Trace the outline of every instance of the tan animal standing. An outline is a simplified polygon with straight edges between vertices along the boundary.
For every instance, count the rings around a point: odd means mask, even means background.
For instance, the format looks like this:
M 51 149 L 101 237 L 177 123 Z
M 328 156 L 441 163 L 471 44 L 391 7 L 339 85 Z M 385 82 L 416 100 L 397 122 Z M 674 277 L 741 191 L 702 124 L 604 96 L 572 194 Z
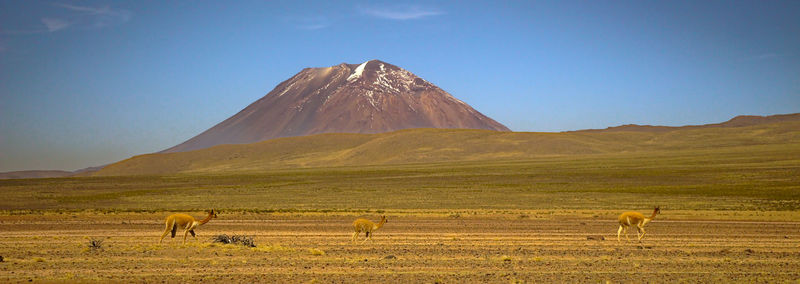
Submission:
M 646 218 L 643 214 L 636 212 L 626 212 L 620 215 L 618 219 L 620 226 L 618 230 L 618 243 L 620 240 L 620 235 L 625 233 L 626 241 L 630 240 L 628 238 L 627 231 L 630 226 L 636 226 L 638 239 L 640 243 L 645 234 L 644 226 L 655 218 L 660 212 L 660 208 L 656 206 L 651 216 Z
M 365 232 L 365 239 L 362 243 L 366 242 L 366 241 L 371 239 L 373 231 L 381 228 L 387 221 L 386 216 L 382 216 L 380 223 L 376 224 L 369 220 L 361 218 L 358 219 L 353 222 L 354 231 L 355 231 L 352 238 L 352 242 L 356 242 L 358 236 L 361 232 Z
M 180 213 L 176 214 L 169 215 L 166 219 L 166 227 L 165 231 L 162 235 L 159 243 L 161 243 L 166 236 L 171 230 L 171 237 L 174 238 L 176 234 L 178 228 L 184 229 L 184 233 L 183 244 L 185 244 L 187 236 L 190 232 L 195 239 L 196 237 L 194 230 L 197 226 L 205 224 L 209 222 L 213 218 L 217 218 L 217 212 L 213 209 L 207 212 L 209 214 L 205 219 L 198 221 L 195 220 L 195 218 L 189 215 Z

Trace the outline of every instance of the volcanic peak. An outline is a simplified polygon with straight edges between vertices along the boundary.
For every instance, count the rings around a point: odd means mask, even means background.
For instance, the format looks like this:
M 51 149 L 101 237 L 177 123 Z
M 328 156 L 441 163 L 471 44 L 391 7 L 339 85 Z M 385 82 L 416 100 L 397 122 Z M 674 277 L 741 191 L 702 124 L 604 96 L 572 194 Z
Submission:
M 455 128 L 486 129 L 498 131 L 510 131 L 505 126 L 482 114 L 438 87 L 406 70 L 379 60 L 371 60 L 358 64 L 340 64 L 335 66 L 318 68 L 305 68 L 294 76 L 279 84 L 270 92 L 235 115 L 181 144 L 163 152 L 179 152 L 205 148 L 221 144 L 233 144 L 252 143 L 274 138 L 300 136 L 322 133 L 377 133 L 412 128 Z

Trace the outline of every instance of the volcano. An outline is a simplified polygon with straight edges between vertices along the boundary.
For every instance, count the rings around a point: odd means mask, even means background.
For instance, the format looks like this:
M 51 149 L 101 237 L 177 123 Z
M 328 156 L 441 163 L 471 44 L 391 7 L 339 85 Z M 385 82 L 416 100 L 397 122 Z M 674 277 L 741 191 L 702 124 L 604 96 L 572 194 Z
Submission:
M 198 135 L 180 144 L 161 152 L 181 152 L 206 148 L 221 144 L 241 144 L 258 142 L 274 138 L 310 135 L 324 133 L 379 133 L 412 128 L 448 128 L 481 129 L 500 131 L 510 131 L 507 127 L 484 115 L 433 84 L 397 66 L 377 60 L 371 60 L 360 64 L 342 64 L 325 68 L 307 68 L 280 84 L 273 90 L 238 113 Z

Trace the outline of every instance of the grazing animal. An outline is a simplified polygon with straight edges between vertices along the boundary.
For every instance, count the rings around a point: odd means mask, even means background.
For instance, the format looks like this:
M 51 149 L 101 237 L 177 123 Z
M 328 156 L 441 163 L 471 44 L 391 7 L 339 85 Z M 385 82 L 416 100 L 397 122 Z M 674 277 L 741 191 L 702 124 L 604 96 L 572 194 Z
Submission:
M 376 224 L 369 220 L 361 218 L 358 219 L 353 222 L 354 231 L 355 231 L 352 238 L 352 242 L 356 242 L 358 236 L 361 232 L 365 232 L 365 238 L 362 243 L 366 242 L 366 241 L 371 239 L 374 230 L 380 229 L 387 221 L 386 216 L 382 216 L 380 223 Z
M 211 211 L 207 211 L 209 215 L 204 219 L 197 222 L 194 217 L 186 214 L 175 214 L 169 215 L 166 219 L 166 227 L 165 231 L 162 235 L 159 243 L 161 243 L 166 236 L 171 230 L 171 237 L 174 238 L 176 234 L 178 228 L 184 229 L 184 233 L 183 244 L 185 244 L 187 236 L 190 232 L 195 239 L 196 237 L 194 230 L 197 226 L 205 224 L 209 222 L 213 218 L 217 218 L 217 214 L 218 212 L 213 209 L 209 210 Z
M 661 212 L 659 206 L 656 206 L 651 216 L 646 218 L 643 214 L 636 212 L 625 212 L 619 216 L 618 221 L 620 226 L 618 230 L 618 243 L 620 240 L 620 235 L 625 233 L 626 241 L 629 241 L 627 231 L 630 226 L 636 226 L 638 239 L 640 243 L 645 234 L 644 226 L 655 218 L 657 214 Z

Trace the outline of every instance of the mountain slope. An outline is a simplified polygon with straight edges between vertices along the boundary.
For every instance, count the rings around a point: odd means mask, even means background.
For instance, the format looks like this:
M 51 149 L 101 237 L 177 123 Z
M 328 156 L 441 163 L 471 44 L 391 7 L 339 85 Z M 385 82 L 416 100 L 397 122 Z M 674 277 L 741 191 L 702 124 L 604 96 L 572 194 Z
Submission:
M 800 120 L 800 113 L 795 113 L 793 114 L 785 114 L 766 116 L 744 115 L 737 116 L 725 122 L 713 124 L 679 126 L 675 127 L 669 126 L 659 126 L 645 125 L 629 124 L 601 129 L 595 129 L 579 130 L 574 132 L 592 132 L 625 131 L 654 132 L 666 132 L 680 129 L 703 128 L 726 127 L 737 127 L 758 125 L 762 124 L 789 121 L 796 121 Z
M 22 171 L 4 172 L 0 173 L 0 179 L 15 179 L 38 178 L 47 178 L 64 177 L 69 176 L 73 174 L 73 172 L 57 170 L 29 170 L 27 171 Z
M 167 153 L 201 149 L 221 144 L 240 144 L 257 142 L 275 138 L 301 136 L 324 133 L 379 133 L 412 128 L 458 128 L 509 131 L 506 127 L 486 116 L 434 85 L 399 67 L 375 59 L 359 64 L 345 64 L 324 68 L 306 68 L 291 78 L 281 83 L 273 90 L 235 115 L 183 143 L 163 151 Z
M 526 159 L 556 156 L 571 156 L 659 151 L 695 151 L 725 148 L 735 149 L 761 145 L 780 147 L 800 147 L 800 119 L 746 126 L 732 127 L 679 128 L 664 132 L 620 131 L 545 133 L 501 132 L 481 130 L 447 129 L 413 129 L 377 134 L 328 134 L 274 139 L 257 143 L 242 145 L 222 145 L 206 149 L 188 152 L 141 155 L 108 166 L 94 175 L 124 175 L 233 172 L 249 172 L 283 168 L 382 165 L 417 163 L 432 163 L 462 161 L 484 161 Z

